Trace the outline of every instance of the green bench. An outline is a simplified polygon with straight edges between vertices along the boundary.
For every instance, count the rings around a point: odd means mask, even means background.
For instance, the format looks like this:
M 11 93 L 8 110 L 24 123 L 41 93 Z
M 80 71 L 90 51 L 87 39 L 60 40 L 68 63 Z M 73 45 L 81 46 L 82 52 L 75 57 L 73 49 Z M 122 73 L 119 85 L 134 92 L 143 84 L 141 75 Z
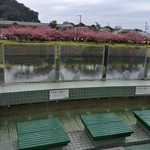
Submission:
M 114 113 L 110 113 L 108 114 L 101 114 L 83 115 L 81 117 L 82 121 L 85 127 L 85 130 L 89 136 L 90 137 L 97 148 L 104 148 L 109 147 L 120 146 L 124 145 L 126 136 L 130 136 L 133 132 L 118 116 Z
M 136 124 L 141 128 L 149 135 L 150 135 L 150 110 L 141 110 L 139 111 L 133 111 L 133 113 L 136 119 L 137 119 L 137 123 Z
M 38 149 L 48 149 L 56 147 L 62 147 L 67 145 L 70 141 L 68 136 L 65 132 L 63 128 L 60 123 L 60 122 L 57 118 L 54 118 L 50 119 L 37 121 L 27 122 L 17 123 L 17 129 L 19 145 L 19 150 Z

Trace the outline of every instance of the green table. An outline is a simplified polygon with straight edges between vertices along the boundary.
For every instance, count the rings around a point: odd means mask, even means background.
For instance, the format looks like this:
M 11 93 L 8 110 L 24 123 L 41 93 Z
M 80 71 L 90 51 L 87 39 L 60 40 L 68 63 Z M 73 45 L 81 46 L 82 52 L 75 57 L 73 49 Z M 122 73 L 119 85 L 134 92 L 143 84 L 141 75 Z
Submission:
M 103 140 L 107 139 L 120 138 L 128 136 L 129 136 L 134 132 L 118 117 L 115 113 L 111 113 L 109 114 L 102 114 L 86 115 L 82 115 L 81 118 L 86 130 L 90 136 L 91 136 L 93 140 Z
M 68 136 L 65 132 L 63 128 L 60 123 L 60 121 L 56 118 L 52 118 L 54 119 L 41 120 L 37 121 L 27 122 L 17 123 L 17 128 L 19 144 L 19 150 L 38 149 L 46 149 L 55 147 L 59 147 L 67 145 L 70 141 Z
M 150 110 L 140 110 L 138 111 L 133 111 L 133 113 L 137 120 L 137 124 L 143 129 L 146 130 L 142 127 L 144 127 L 148 130 L 145 132 L 149 132 L 150 135 Z

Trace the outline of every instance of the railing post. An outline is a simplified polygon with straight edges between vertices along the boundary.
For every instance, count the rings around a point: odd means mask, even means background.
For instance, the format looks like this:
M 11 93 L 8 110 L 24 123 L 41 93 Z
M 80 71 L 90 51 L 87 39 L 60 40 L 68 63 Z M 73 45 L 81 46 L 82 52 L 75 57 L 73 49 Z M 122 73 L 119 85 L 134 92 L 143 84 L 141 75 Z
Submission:
M 59 59 L 60 55 L 59 57 L 60 53 L 60 46 L 61 45 L 57 44 L 55 46 L 55 80 L 58 81 L 59 79 Z
M 147 79 L 148 73 L 148 66 L 150 58 L 150 47 L 148 47 L 147 50 L 146 58 L 145 59 L 144 72 L 144 79 Z
M 107 45 L 105 45 L 104 53 L 103 60 L 103 67 L 102 80 L 106 80 L 107 68 L 108 57 L 109 51 L 109 46 Z
M 0 83 L 4 83 L 4 44 L 2 43 L 0 43 Z

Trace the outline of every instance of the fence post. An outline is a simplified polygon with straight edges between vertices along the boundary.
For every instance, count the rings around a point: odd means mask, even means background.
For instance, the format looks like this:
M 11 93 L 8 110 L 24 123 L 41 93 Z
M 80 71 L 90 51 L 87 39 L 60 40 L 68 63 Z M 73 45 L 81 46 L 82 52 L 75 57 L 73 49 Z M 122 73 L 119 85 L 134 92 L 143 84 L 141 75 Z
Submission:
M 106 80 L 107 68 L 108 57 L 109 51 L 109 46 L 107 45 L 105 45 L 104 53 L 103 60 L 103 67 L 102 80 Z
M 0 83 L 4 83 L 4 44 L 2 43 L 0 43 Z
M 147 50 L 146 58 L 145 59 L 144 72 L 144 79 L 147 79 L 148 73 L 148 66 L 150 58 L 150 47 L 148 47 Z
M 59 79 L 59 60 L 60 50 L 60 46 L 61 45 L 57 44 L 55 46 L 55 80 L 58 81 Z

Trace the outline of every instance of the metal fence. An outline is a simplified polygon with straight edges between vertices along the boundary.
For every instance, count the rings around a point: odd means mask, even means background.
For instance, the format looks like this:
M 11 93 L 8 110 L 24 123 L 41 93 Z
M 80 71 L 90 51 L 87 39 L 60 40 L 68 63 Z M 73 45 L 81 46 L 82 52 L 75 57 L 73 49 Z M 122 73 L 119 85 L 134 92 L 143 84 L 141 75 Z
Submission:
M 3 64 L 4 60 L 4 52 L 3 54 L 4 50 L 4 45 L 2 44 L 0 44 L 0 84 L 4 83 L 4 62 Z
M 150 79 L 150 63 L 149 58 L 148 47 L 144 46 L 118 46 L 90 45 L 59 45 L 33 44 L 29 45 L 23 44 L 17 45 L 13 44 L 9 45 L 5 45 L 1 44 L 0 51 L 0 83 L 13 83 L 20 82 L 54 82 L 86 80 L 94 80 L 103 79 L 101 80 L 110 79 Z

